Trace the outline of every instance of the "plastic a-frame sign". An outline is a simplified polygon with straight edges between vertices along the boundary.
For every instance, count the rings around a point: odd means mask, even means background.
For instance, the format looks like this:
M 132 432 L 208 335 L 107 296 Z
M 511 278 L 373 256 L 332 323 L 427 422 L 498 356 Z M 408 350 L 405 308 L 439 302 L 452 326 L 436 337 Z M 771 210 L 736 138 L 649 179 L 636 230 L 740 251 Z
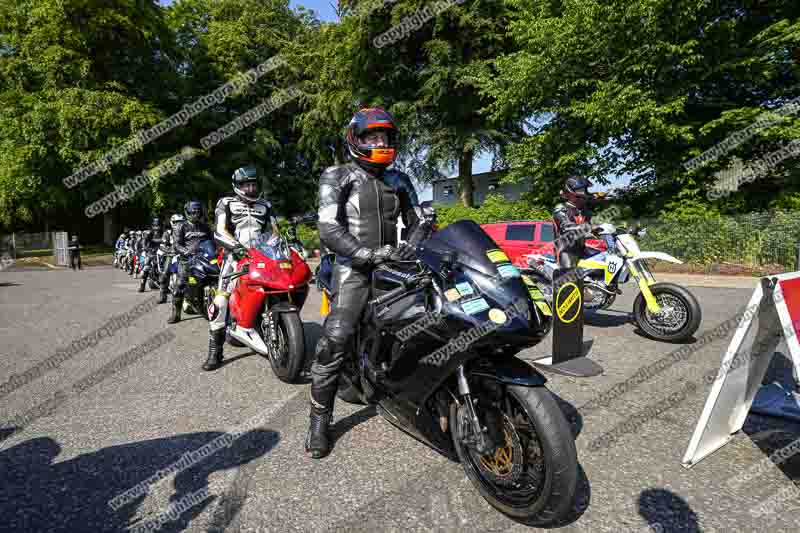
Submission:
M 729 442 L 742 428 L 780 341 L 785 338 L 790 348 L 795 367 L 800 360 L 800 347 L 797 343 L 797 327 L 800 316 L 800 282 L 783 283 L 792 280 L 800 280 L 800 271 L 761 279 L 739 321 L 738 326 L 728 347 L 682 461 L 683 467 L 690 468 Z

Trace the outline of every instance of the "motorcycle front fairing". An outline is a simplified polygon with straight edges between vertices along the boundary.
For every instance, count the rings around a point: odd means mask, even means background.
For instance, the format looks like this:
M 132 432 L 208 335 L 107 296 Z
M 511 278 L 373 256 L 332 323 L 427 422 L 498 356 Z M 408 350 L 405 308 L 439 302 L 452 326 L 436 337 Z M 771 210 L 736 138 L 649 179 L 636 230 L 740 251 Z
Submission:
M 444 299 L 434 292 L 428 311 L 439 309 L 441 319 L 404 341 L 402 349 L 396 341 L 393 346 L 382 346 L 381 350 L 390 349 L 393 363 L 392 372 L 386 377 L 385 384 L 402 403 L 418 407 L 460 366 L 481 355 L 489 357 L 498 349 L 508 356 L 504 348 L 519 349 L 537 344 L 546 333 L 546 317 L 532 304 L 528 291 L 517 270 L 500 254 L 491 238 L 473 221 L 459 221 L 438 232 L 418 249 L 420 260 L 436 272 L 441 271 L 443 255 L 448 252 L 457 252 L 453 276 L 443 276 L 437 282 L 443 284 Z M 381 317 L 399 313 L 411 302 L 401 301 L 391 304 L 397 311 L 375 309 L 376 326 L 393 334 L 397 331 L 396 325 L 381 321 Z

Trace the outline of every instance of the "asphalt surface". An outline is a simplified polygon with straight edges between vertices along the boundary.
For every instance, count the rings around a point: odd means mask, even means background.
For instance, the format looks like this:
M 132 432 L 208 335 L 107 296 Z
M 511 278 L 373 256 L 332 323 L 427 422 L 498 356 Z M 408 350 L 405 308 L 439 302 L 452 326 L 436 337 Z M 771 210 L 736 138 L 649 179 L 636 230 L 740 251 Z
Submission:
M 0 531 L 119 531 L 152 520 L 198 491 L 207 490 L 210 496 L 160 525 L 160 531 L 537 531 L 506 518 L 481 500 L 460 467 L 386 423 L 370 408 L 337 403 L 335 447 L 330 457 L 316 462 L 304 456 L 302 446 L 308 419 L 308 385 L 287 385 L 276 380 L 266 360 L 244 348 L 225 347 L 226 365 L 214 372 L 200 371 L 207 349 L 207 322 L 189 314 L 179 325 L 167 326 L 168 306 L 161 305 L 64 358 L 54 367 L 14 390 L 0 389 Z M 800 435 L 800 426 L 751 414 L 742 435 L 689 471 L 679 465 L 709 390 L 707 385 L 604 450 L 591 451 L 589 443 L 689 382 L 718 367 L 731 335 L 705 345 L 690 357 L 599 408 L 581 409 L 588 401 L 679 347 L 651 341 L 637 334 L 627 315 L 635 294 L 628 285 L 612 310 L 587 318 L 585 341 L 591 341 L 589 356 L 605 368 L 604 376 L 581 380 L 550 376 L 549 387 L 574 425 L 582 479 L 574 513 L 558 531 L 798 531 L 797 496 L 790 497 L 774 514 L 756 518 L 748 511 L 800 477 L 800 460 L 794 457 L 733 490 L 725 482 Z M 77 271 L 0 271 L 0 374 L 3 385 L 107 322 L 112 315 L 124 313 L 157 294 L 136 292 L 137 281 L 106 266 Z M 260 422 L 230 445 L 149 487 L 149 492 L 114 510 L 107 502 L 206 444 L 215 450 L 225 432 L 255 419 Z M 703 307 L 702 333 L 727 319 L 748 303 L 751 289 L 691 287 Z M 309 357 L 320 331 L 319 298 L 314 290 L 303 311 Z M 125 352 L 164 332 L 175 333 L 165 344 L 119 361 Z M 532 359 L 549 355 L 551 336 L 521 356 Z M 765 440 L 753 435 L 767 427 L 786 430 Z M 84 391 L 74 385 L 95 371 L 98 377 Z

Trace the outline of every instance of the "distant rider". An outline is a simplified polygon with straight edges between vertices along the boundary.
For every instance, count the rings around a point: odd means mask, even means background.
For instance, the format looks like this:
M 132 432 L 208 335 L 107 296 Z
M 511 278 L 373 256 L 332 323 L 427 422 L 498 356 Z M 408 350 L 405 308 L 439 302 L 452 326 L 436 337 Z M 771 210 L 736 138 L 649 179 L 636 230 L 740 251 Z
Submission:
M 590 208 L 605 201 L 603 193 L 593 194 L 588 191 L 593 184 L 587 178 L 571 176 L 565 182 L 560 194 L 565 201 L 556 205 L 553 212 L 556 253 L 557 262 L 561 268 L 572 268 L 577 267 L 578 262 L 584 255 L 586 238 L 592 235 L 591 219 L 593 215 Z
M 138 292 L 144 292 L 147 281 L 151 277 L 155 280 L 157 269 L 157 254 L 161 241 L 161 226 L 160 219 L 154 218 L 151 223 L 151 227 L 143 241 L 143 245 L 146 256 L 145 264 L 143 268 L 142 279 Z
M 168 284 L 170 275 L 169 272 L 173 257 L 177 254 L 174 247 L 174 241 L 178 226 L 186 221 L 185 217 L 180 214 L 174 214 L 170 220 L 170 226 L 164 232 L 161 239 L 161 249 L 165 252 L 163 261 L 164 261 L 163 269 L 159 280 L 160 288 L 160 296 L 159 303 L 166 303 L 169 290 Z

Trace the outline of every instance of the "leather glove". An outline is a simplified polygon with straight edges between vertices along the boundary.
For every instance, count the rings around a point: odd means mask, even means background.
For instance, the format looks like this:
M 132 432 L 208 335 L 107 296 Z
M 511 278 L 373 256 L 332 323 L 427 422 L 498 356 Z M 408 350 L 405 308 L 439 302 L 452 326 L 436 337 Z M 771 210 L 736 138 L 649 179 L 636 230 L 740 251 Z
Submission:
M 407 261 L 412 260 L 417 258 L 416 247 L 415 247 L 407 243 L 405 243 L 396 250 L 396 255 L 400 260 Z
M 375 266 L 391 260 L 392 256 L 396 253 L 396 249 L 390 245 L 386 245 L 382 247 L 374 250 L 372 250 L 371 264 Z
M 352 257 L 353 265 L 357 267 L 376 266 L 389 260 L 396 251 L 396 249 L 389 245 L 388 245 L 375 249 L 361 248 L 356 251 Z
M 234 258 L 234 259 L 239 260 L 246 256 L 247 254 L 247 248 L 241 245 L 240 245 L 233 249 L 232 254 Z

